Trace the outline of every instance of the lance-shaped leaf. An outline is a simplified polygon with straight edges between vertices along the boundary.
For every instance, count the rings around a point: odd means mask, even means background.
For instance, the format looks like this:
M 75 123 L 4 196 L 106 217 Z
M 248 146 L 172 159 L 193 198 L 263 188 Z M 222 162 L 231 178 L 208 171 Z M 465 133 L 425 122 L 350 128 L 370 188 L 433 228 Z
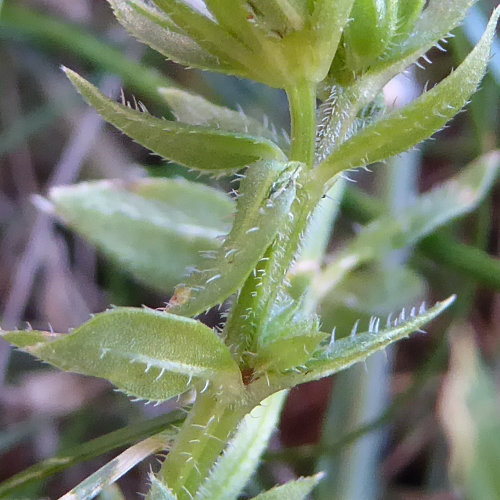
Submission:
M 385 85 L 393 78 L 402 72 L 410 65 L 418 61 L 419 57 L 425 57 L 425 53 L 435 45 L 444 52 L 450 31 L 457 26 L 464 17 L 469 7 L 478 0 L 431 0 L 428 5 L 420 16 L 414 33 L 410 36 L 403 34 L 399 37 L 404 40 L 404 44 L 399 42 L 397 36 L 393 44 L 394 50 L 389 52 L 380 63 L 374 65 L 354 82 L 343 90 L 343 100 L 351 104 L 349 111 L 350 120 L 344 120 L 349 128 L 353 119 L 360 110 L 369 105 L 378 96 Z M 399 2 L 410 5 L 410 10 L 418 10 L 421 6 L 420 0 L 412 2 Z M 331 82 L 331 86 L 335 91 L 335 82 Z M 404 24 L 398 23 L 398 27 L 403 28 Z M 406 11 L 409 7 L 404 7 L 402 11 Z M 338 127 L 334 120 L 333 127 Z
M 322 351 L 317 351 L 317 357 L 308 362 L 299 373 L 290 371 L 283 374 L 268 373 L 267 376 L 253 382 L 249 387 L 250 393 L 264 394 L 278 390 L 290 388 L 303 383 L 324 378 L 347 368 L 358 362 L 363 361 L 369 356 L 387 347 L 397 341 L 407 337 L 414 332 L 420 331 L 424 325 L 436 317 L 453 303 L 455 295 L 446 300 L 438 303 L 429 310 L 425 310 L 425 303 L 419 309 L 413 308 L 407 314 L 404 309 L 394 320 L 391 315 L 387 318 L 386 328 L 381 330 L 380 325 L 381 321 L 378 317 L 373 319 L 370 325 L 371 331 L 338 340 L 332 335 L 329 345 L 324 347 Z
M 127 0 L 135 11 L 151 21 L 160 37 L 153 37 L 144 29 L 143 37 L 147 43 L 178 63 L 219 72 L 249 77 L 251 72 L 245 61 L 251 58 L 251 51 L 242 43 L 237 33 L 231 30 L 226 30 L 211 19 L 182 1 L 174 0 L 159 0 L 152 5 L 145 5 L 144 0 Z M 141 24 L 141 20 L 132 16 L 127 21 L 127 25 L 132 33 L 137 31 L 136 25 Z M 189 52 L 186 58 L 185 49 L 175 46 L 184 39 Z M 122 7 L 123 0 L 108 0 Z M 176 36 L 176 31 L 184 35 L 182 39 Z M 124 16 L 118 19 L 123 23 Z
M 311 292 L 316 298 L 321 297 L 334 287 L 348 272 L 362 264 L 382 257 L 392 251 L 412 245 L 446 223 L 475 209 L 496 180 L 500 167 L 500 153 L 496 151 L 479 158 L 458 175 L 442 185 L 419 197 L 414 205 L 395 215 L 388 215 L 378 218 L 363 229 L 352 242 L 334 256 L 331 262 L 314 282 Z
M 56 187 L 50 191 L 49 198 L 55 213 L 69 226 L 95 245 L 107 255 L 144 284 L 164 293 L 169 293 L 185 277 L 188 268 L 201 265 L 203 258 L 200 252 L 219 249 L 220 243 L 216 237 L 227 233 L 231 226 L 232 215 L 236 208 L 234 202 L 223 193 L 204 185 L 180 179 L 146 179 L 131 182 L 115 181 L 106 181 L 83 183 L 73 186 Z
M 5 339 L 36 357 L 64 370 L 104 378 L 110 381 L 120 390 L 141 399 L 163 401 L 184 392 L 192 386 L 192 381 L 212 382 L 224 386 L 227 391 L 238 390 L 242 383 L 240 372 L 229 351 L 222 341 L 211 329 L 196 321 L 162 312 L 144 309 L 118 308 L 98 315 L 69 334 L 55 334 L 37 331 L 9 332 L 3 334 Z
M 174 88 L 160 88 L 159 93 L 164 97 L 176 118 L 181 122 L 193 125 L 198 125 L 215 128 L 225 131 L 246 134 L 257 137 L 263 137 L 277 143 L 284 142 L 284 137 L 280 137 L 277 132 L 266 127 L 258 121 L 244 114 L 243 111 L 235 111 L 226 107 L 214 104 L 202 97 L 193 93 Z
M 265 139 L 242 134 L 230 133 L 199 126 L 190 126 L 157 118 L 144 111 L 135 110 L 107 98 L 94 86 L 71 70 L 65 69 L 67 75 L 80 93 L 101 115 L 106 120 L 145 147 L 165 158 L 190 168 L 205 171 L 235 171 L 261 159 L 285 160 L 285 154 L 273 143 Z
M 370 164 L 403 152 L 416 145 L 439 130 L 460 111 L 477 88 L 486 70 L 497 21 L 500 14 L 500 7 L 493 15 L 481 40 L 465 60 L 450 76 L 407 106 L 391 113 L 384 118 L 367 127 L 335 150 L 318 168 L 317 175 L 319 182 L 326 183 L 341 171 Z
M 118 21 L 136 38 L 175 62 L 187 66 L 225 72 L 231 68 L 230 61 L 216 57 L 199 45 L 184 32 L 165 14 L 158 9 L 142 0 L 108 0 Z
M 227 446 L 223 454 L 212 469 L 209 475 L 197 494 L 194 500 L 232 500 L 238 497 L 255 471 L 272 433 L 275 429 L 286 396 L 286 392 L 280 392 L 269 397 L 263 401 L 246 416 L 237 429 L 236 433 Z
M 296 189 L 295 180 L 302 165 L 298 163 L 261 162 L 249 168 L 241 182 L 236 217 L 231 231 L 218 252 L 207 255 L 207 268 L 202 270 L 194 270 L 185 283 L 179 286 L 168 305 L 168 309 L 176 314 L 195 316 L 218 304 L 220 304 L 241 287 L 276 236 L 284 217 L 288 216 L 291 205 L 295 198 Z
M 323 472 L 310 477 L 299 478 L 298 480 L 292 481 L 280 486 L 278 486 L 255 497 L 251 500 L 305 500 L 324 477 Z

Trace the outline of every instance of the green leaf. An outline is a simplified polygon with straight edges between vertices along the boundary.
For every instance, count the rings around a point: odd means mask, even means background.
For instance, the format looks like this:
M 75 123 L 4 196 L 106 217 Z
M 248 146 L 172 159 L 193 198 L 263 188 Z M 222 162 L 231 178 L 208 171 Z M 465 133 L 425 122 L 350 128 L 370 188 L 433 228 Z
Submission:
M 146 3 L 142 0 L 108 0 L 118 21 L 136 38 L 177 63 L 198 68 L 226 72 L 230 70 L 231 64 L 229 60 L 216 57 L 199 45 L 177 26 L 168 16 L 152 5 Z
M 49 193 L 49 199 L 55 212 L 70 227 L 86 238 L 140 281 L 163 293 L 170 293 L 186 274 L 188 268 L 200 265 L 203 261 L 200 251 L 217 250 L 221 244 L 216 238 L 229 230 L 235 205 L 229 197 L 217 190 L 181 179 L 147 179 L 129 182 L 117 181 L 107 181 L 84 183 L 73 186 L 54 187 Z
M 274 371 L 281 372 L 304 364 L 311 358 L 322 341 L 326 340 L 327 336 L 319 330 L 320 324 L 319 317 L 315 314 L 303 313 L 304 305 L 301 299 L 295 300 L 289 297 L 281 296 L 278 302 L 274 304 L 271 316 L 264 327 L 257 340 L 257 345 L 253 347 L 254 355 L 249 356 L 248 364 L 257 372 Z
M 420 13 L 417 12 L 423 0 L 412 0 L 412 2 L 405 2 L 400 0 L 399 4 L 415 4 L 412 8 L 400 8 L 400 12 L 404 13 L 409 18 L 419 17 L 410 36 L 406 38 L 404 43 L 399 46 L 394 47 L 393 51 L 386 64 L 390 64 L 397 60 L 400 64 L 408 65 L 407 61 L 411 59 L 410 63 L 433 47 L 432 46 L 445 37 L 460 23 L 465 16 L 469 8 L 477 2 L 477 0 L 430 0 L 427 7 Z M 412 14 L 409 10 L 413 10 Z M 404 67 L 398 71 L 402 71 Z
M 162 433 L 158 435 L 151 437 L 131 447 L 102 467 L 97 471 L 88 477 L 77 486 L 60 498 L 60 500 L 89 500 L 94 498 L 106 487 L 114 483 L 132 468 L 145 459 L 165 448 L 165 437 Z
M 264 371 L 273 371 L 280 372 L 304 365 L 308 361 L 309 361 L 322 342 L 329 336 L 321 332 L 314 331 L 295 335 L 281 339 L 265 345 L 259 349 L 257 356 L 252 362 L 257 372 Z M 293 324 L 292 328 L 296 327 Z
M 313 476 L 301 478 L 297 480 L 289 482 L 283 485 L 278 486 L 255 497 L 251 500 L 305 500 L 322 479 L 324 476 L 323 472 Z
M 383 349 L 393 343 L 404 338 L 415 332 L 420 331 L 423 326 L 438 316 L 454 302 L 455 296 L 438 303 L 426 312 L 424 306 L 417 312 L 415 308 L 409 312 L 407 318 L 403 309 L 398 317 L 391 321 L 390 315 L 387 320 L 387 328 L 379 332 L 377 320 L 372 323 L 373 330 L 333 342 L 323 355 L 307 364 L 307 373 L 304 378 L 308 380 L 316 380 L 332 374 L 349 367 L 358 362 L 364 360 L 370 355 Z
M 74 72 L 65 68 L 65 72 L 82 96 L 109 122 L 145 147 L 167 159 L 197 170 L 222 172 L 238 170 L 258 160 L 266 159 L 273 160 L 285 160 L 284 153 L 273 143 L 264 139 L 242 134 L 229 133 L 198 126 L 190 126 L 156 118 L 144 111 L 135 110 L 120 104 L 106 97 L 94 86 Z
M 500 153 L 492 152 L 476 160 L 462 172 L 442 185 L 419 197 L 414 205 L 395 215 L 387 215 L 380 217 L 365 227 L 352 242 L 334 256 L 331 263 L 315 281 L 311 290 L 318 298 L 331 289 L 350 271 L 363 263 L 378 259 L 392 251 L 412 245 L 438 228 L 451 220 L 474 210 L 489 190 L 497 178 L 500 167 Z
M 439 130 L 454 116 L 460 111 L 477 88 L 486 70 L 490 54 L 490 49 L 500 11 L 499 7 L 493 15 L 481 40 L 465 60 L 450 76 L 410 104 L 400 110 L 392 112 L 384 118 L 369 126 L 339 147 L 320 165 L 317 171 L 318 181 L 326 183 L 341 171 L 370 164 L 406 151 Z
M 220 457 L 196 496 L 194 500 L 231 500 L 236 499 L 255 472 L 262 455 L 275 428 L 282 408 L 286 393 L 280 392 L 269 397 L 256 407 L 246 416 L 238 428 L 236 433 L 227 446 L 224 454 Z
M 138 441 L 163 431 L 169 428 L 173 431 L 183 422 L 186 416 L 184 412 L 176 411 L 156 418 L 131 425 L 63 451 L 54 457 L 42 461 L 11 477 L 0 484 L 0 498 L 13 498 L 12 493 L 35 482 L 39 484 L 55 474 L 75 465 L 102 455 L 118 448 L 134 444 Z
M 335 90 L 339 81 L 344 87 L 342 91 L 342 100 L 350 105 L 349 113 L 346 120 L 347 124 L 340 132 L 333 135 L 341 138 L 340 144 L 348 136 L 354 119 L 358 112 L 370 104 L 380 93 L 385 85 L 393 78 L 415 62 L 421 66 L 417 61 L 421 57 L 436 44 L 440 50 L 445 50 L 446 37 L 451 36 L 449 32 L 458 25 L 465 15 L 469 7 L 478 0 L 432 0 L 420 16 L 417 26 L 411 36 L 403 36 L 404 43 L 397 38 L 391 43 L 393 50 L 386 53 L 379 63 L 375 64 L 361 76 L 352 82 L 352 72 L 346 71 L 345 62 L 341 48 L 338 52 L 328 79 L 329 93 L 331 89 Z M 331 127 L 334 132 L 338 124 L 333 122 Z M 409 2 L 404 1 L 410 5 L 421 1 Z
M 296 163 L 260 162 L 248 168 L 241 182 L 236 217 L 233 227 L 219 251 L 207 256 L 207 268 L 201 270 L 195 269 L 184 285 L 180 284 L 168 305 L 168 310 L 177 314 L 188 316 L 195 316 L 224 301 L 241 287 L 276 236 L 284 217 L 288 216 L 291 205 L 295 197 L 296 190 L 295 181 L 302 164 Z
M 141 399 L 162 401 L 185 392 L 192 386 L 192 381 L 201 381 L 201 386 L 208 382 L 224 386 L 227 392 L 240 389 L 241 383 L 240 372 L 229 351 L 218 336 L 211 329 L 196 321 L 162 312 L 147 309 L 117 308 L 98 315 L 69 334 L 55 334 L 48 332 L 8 332 L 3 334 L 4 339 L 42 360 L 64 370 L 108 379 L 120 390 Z
M 252 7 L 246 0 L 206 0 L 204 3 L 219 25 L 246 46 L 260 52 L 262 48 L 261 43 L 259 43 L 259 32 L 255 28 L 255 24 L 257 24 L 257 20 L 253 18 L 254 14 Z M 258 71 L 262 68 L 257 68 L 249 60 L 249 71 L 253 72 Z
M 387 318 L 387 328 L 379 331 L 380 319 L 374 318 L 371 324 L 371 331 L 366 332 L 343 339 L 337 340 L 332 336 L 329 346 L 325 347 L 322 352 L 318 351 L 317 357 L 308 362 L 299 373 L 291 372 L 281 374 L 270 373 L 266 376 L 252 383 L 249 389 L 257 394 L 293 387 L 300 384 L 330 376 L 368 358 L 371 354 L 380 351 L 397 341 L 408 337 L 411 333 L 420 331 L 422 327 L 436 317 L 453 303 L 456 296 L 452 296 L 446 300 L 438 303 L 426 312 L 424 303 L 418 312 L 414 307 L 407 316 L 404 309 L 395 319 Z
M 160 88 L 159 91 L 162 97 L 164 97 L 176 118 L 181 122 L 193 125 L 197 125 L 215 128 L 225 131 L 237 133 L 248 134 L 257 137 L 262 137 L 277 143 L 284 143 L 284 137 L 280 137 L 276 131 L 268 129 L 258 121 L 246 115 L 241 111 L 237 112 L 223 106 L 216 105 L 196 94 L 174 88 Z

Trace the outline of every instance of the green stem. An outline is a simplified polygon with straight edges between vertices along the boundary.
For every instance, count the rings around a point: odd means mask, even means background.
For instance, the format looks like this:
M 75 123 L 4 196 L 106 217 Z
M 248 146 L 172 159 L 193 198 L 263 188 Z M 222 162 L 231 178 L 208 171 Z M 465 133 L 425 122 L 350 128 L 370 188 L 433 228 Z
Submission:
M 292 206 L 289 220 L 284 221 L 283 228 L 278 235 L 270 253 L 269 259 L 268 272 L 265 279 L 269 286 L 261 286 L 262 290 L 266 291 L 264 299 L 264 306 L 259 318 L 260 324 L 264 325 L 268 320 L 273 306 L 285 280 L 286 275 L 298 253 L 303 235 L 307 227 L 312 212 L 319 202 L 322 194 L 315 183 L 310 183 L 308 171 L 302 173 L 297 183 L 298 187 L 296 200 Z M 292 130 L 292 146 L 290 160 L 304 163 L 309 169 L 313 169 L 315 158 L 316 124 L 316 85 L 306 83 L 287 89 L 287 93 L 289 101 Z
M 179 500 L 188 499 L 196 493 L 240 421 L 251 408 L 252 404 L 230 407 L 226 402 L 222 403 L 213 393 L 198 394 L 196 402 L 178 436 L 160 471 L 160 477 L 177 495 Z M 257 287 L 252 275 L 243 288 L 238 300 L 233 308 L 232 320 L 228 322 L 226 332 L 230 343 L 238 342 L 239 351 L 247 345 L 255 343 L 257 339 L 239 339 L 245 320 L 241 320 L 241 309 L 246 310 L 249 304 L 256 307 L 256 324 L 265 326 L 285 276 L 299 248 L 301 236 L 307 224 L 311 211 L 320 199 L 320 195 L 308 185 L 308 176 L 305 172 L 302 176 L 303 185 L 293 206 L 291 216 L 284 224 L 284 228 L 268 252 L 267 271 L 267 286 Z M 315 85 L 303 84 L 288 90 L 292 121 L 292 160 L 302 162 L 312 169 L 314 158 L 316 123 L 316 102 Z M 249 328 L 250 335 L 258 335 L 260 329 L 253 324 Z
M 482 250 L 478 248 L 455 241 L 443 234 L 436 233 L 424 239 L 418 246 L 418 250 L 420 251 L 437 263 L 445 265 L 451 269 L 458 271 L 465 276 L 469 277 L 494 290 L 500 291 L 500 263 L 497 258 L 492 257 Z
M 222 402 L 212 393 L 206 392 L 198 395 L 195 403 L 187 419 L 175 440 L 174 444 L 161 468 L 159 476 L 176 495 L 179 500 L 189 499 L 193 497 L 219 456 L 240 421 L 249 409 L 245 406 L 231 407 L 226 401 Z
M 225 332 L 236 356 L 239 356 L 244 368 L 246 367 L 244 354 L 248 351 L 255 352 L 287 273 L 300 247 L 301 238 L 309 220 L 309 216 L 321 198 L 319 191 L 308 182 L 309 170 L 314 166 L 316 130 L 316 86 L 306 82 L 287 89 L 290 109 L 292 136 L 292 144 L 290 160 L 306 164 L 308 168 L 303 172 L 298 180 L 297 198 L 292 206 L 290 217 L 283 221 L 283 225 L 275 241 L 269 248 L 265 256 L 265 260 L 260 263 L 256 274 L 249 277 L 232 309 L 230 318 L 226 326 Z M 249 309 L 254 313 L 251 321 L 247 319 Z
M 308 82 L 306 82 L 287 89 L 287 93 L 289 102 L 291 119 L 292 145 L 290 160 L 303 162 L 311 169 L 314 164 L 316 124 L 316 86 Z

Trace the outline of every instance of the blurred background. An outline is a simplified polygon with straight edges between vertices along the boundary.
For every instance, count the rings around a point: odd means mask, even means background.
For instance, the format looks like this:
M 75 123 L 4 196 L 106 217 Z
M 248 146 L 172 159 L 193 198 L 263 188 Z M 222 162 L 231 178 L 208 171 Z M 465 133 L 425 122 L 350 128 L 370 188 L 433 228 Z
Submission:
M 500 413 L 498 394 L 500 367 L 500 290 L 500 196 L 494 185 L 478 209 L 472 214 L 454 221 L 407 250 L 383 256 L 377 268 L 359 269 L 343 281 L 322 305 L 323 324 L 348 332 L 356 319 L 391 312 L 426 299 L 431 302 L 455 292 L 459 294 L 455 307 L 429 326 L 429 335 L 419 335 L 398 345 L 394 350 L 333 378 L 298 388 L 291 393 L 278 434 L 248 493 L 318 469 L 331 471 L 315 498 L 348 500 L 393 499 L 500 499 Z M 68 66 L 98 85 L 107 95 L 137 96 L 154 115 L 172 117 L 156 89 L 173 85 L 189 88 L 218 103 L 243 110 L 260 121 L 268 120 L 278 129 L 289 129 L 286 98 L 282 93 L 251 82 L 181 68 L 130 38 L 114 19 L 106 1 L 97 0 L 0 0 L 0 317 L 3 329 L 31 327 L 65 332 L 111 304 L 159 307 L 169 298 L 139 283 L 118 264 L 47 214 L 44 196 L 51 187 L 85 180 L 193 176 L 175 165 L 167 165 L 99 119 L 72 88 L 59 66 Z M 0 339 L 0 498 L 57 498 L 134 441 L 152 432 L 175 406 L 169 403 L 155 407 L 134 403 L 102 381 L 57 372 L 10 348 Z M 488 75 L 467 109 L 433 140 L 370 173 L 355 173 L 344 198 L 332 200 L 342 208 L 331 249 L 338 248 L 376 214 L 400 211 L 422 192 L 453 175 L 478 156 L 499 147 L 500 50 L 498 40 Z M 449 42 L 447 53 L 436 49 L 428 55 L 433 63 L 389 84 L 385 97 L 389 106 L 400 106 L 443 77 L 464 58 L 483 31 L 495 0 L 481 0 Z M 147 472 L 157 464 L 154 460 L 137 467 L 119 483 L 125 498 L 140 498 Z M 99 442 L 91 440 L 127 426 L 130 430 Z M 40 461 L 41 466 L 30 470 L 32 481 L 22 471 Z M 46 462 L 56 455 L 67 461 Z M 137 424 L 147 418 L 151 427 Z

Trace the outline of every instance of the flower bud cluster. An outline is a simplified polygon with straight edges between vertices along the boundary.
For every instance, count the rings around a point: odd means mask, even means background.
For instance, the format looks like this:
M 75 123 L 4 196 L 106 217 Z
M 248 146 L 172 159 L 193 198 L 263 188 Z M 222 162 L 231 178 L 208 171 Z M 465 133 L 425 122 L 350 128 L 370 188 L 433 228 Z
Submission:
M 365 71 L 390 54 L 392 49 L 402 42 L 411 32 L 425 5 L 425 0 L 355 0 L 351 13 L 351 20 L 344 30 L 342 43 L 337 52 L 331 71 L 338 81 L 348 80 Z
M 347 49 L 347 57 L 356 67 L 363 66 L 383 52 L 384 46 L 391 38 L 386 34 L 403 18 L 410 18 L 418 9 L 405 7 L 395 16 L 398 20 L 388 22 L 392 11 L 385 4 L 398 4 L 396 0 L 204 0 L 205 10 L 197 10 L 189 0 L 108 0 L 122 24 L 138 38 L 180 64 L 245 77 L 279 88 L 289 88 L 301 83 L 319 83 L 327 76 L 346 27 L 348 31 L 344 36 L 344 46 L 353 45 Z M 401 4 L 424 4 L 417 0 L 401 0 Z

